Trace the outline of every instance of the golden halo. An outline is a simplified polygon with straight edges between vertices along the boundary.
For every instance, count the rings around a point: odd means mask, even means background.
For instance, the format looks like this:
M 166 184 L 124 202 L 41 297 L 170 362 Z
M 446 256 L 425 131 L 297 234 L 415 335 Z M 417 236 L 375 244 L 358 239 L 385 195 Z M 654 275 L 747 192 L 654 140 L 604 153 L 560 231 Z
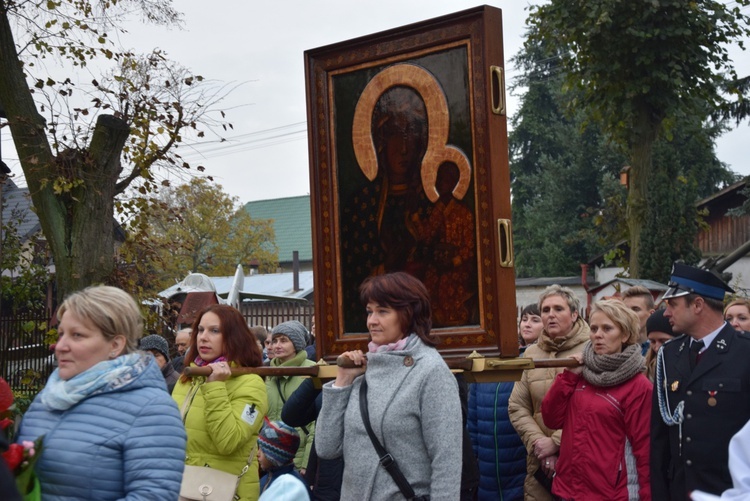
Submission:
M 379 73 L 367 84 L 356 105 L 352 127 L 352 139 L 355 156 L 360 168 L 369 181 L 375 180 L 378 170 L 376 150 L 372 135 L 372 114 L 377 101 L 384 92 L 395 86 L 404 86 L 412 88 L 421 96 L 426 105 L 428 126 L 428 144 L 420 169 L 423 188 L 431 202 L 436 202 L 439 197 L 435 184 L 438 168 L 444 162 L 449 161 L 455 163 L 459 170 L 460 179 L 453 191 L 454 198 L 462 199 L 468 190 L 471 174 L 471 168 L 469 160 L 459 148 L 447 144 L 449 129 L 449 116 L 447 100 L 439 83 L 431 73 L 416 65 L 405 63 L 390 66 Z

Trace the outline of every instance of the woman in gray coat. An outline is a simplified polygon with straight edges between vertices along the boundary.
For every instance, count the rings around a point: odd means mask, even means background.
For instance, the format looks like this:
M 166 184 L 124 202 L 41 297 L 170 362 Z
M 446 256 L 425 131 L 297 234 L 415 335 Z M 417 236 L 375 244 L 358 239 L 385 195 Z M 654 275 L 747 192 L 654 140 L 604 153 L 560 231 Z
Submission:
M 462 423 L 460 402 L 456 380 L 435 348 L 435 339 L 430 335 L 431 311 L 428 292 L 420 281 L 408 274 L 398 272 L 369 278 L 360 286 L 360 296 L 367 309 L 367 326 L 371 337 L 367 355 L 358 350 L 343 353 L 354 363 L 354 368 L 339 368 L 337 378 L 323 387 L 323 402 L 316 427 L 316 451 L 321 458 L 331 459 L 343 456 L 345 464 L 340 498 L 380 500 L 403 499 L 402 491 L 386 469 L 379 463 L 379 456 L 366 430 L 360 408 L 360 393 L 363 381 L 367 383 L 366 400 L 370 423 L 375 436 L 385 449 L 395 460 L 417 498 L 428 496 L 433 501 L 459 499 L 461 480 Z

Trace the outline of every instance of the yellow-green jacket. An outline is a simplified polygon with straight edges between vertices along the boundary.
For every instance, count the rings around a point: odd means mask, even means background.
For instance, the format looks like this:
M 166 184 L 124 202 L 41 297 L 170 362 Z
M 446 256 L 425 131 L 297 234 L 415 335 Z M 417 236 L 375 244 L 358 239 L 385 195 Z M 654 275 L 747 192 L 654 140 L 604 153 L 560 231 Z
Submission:
M 180 410 L 189 394 L 195 391 L 195 395 L 189 408 L 185 421 L 187 436 L 186 465 L 207 466 L 238 475 L 247 463 L 252 450 L 251 466 L 241 480 L 237 492 L 241 501 L 253 501 L 259 498 L 259 486 L 257 454 L 253 448 L 257 442 L 258 434 L 268 410 L 268 402 L 265 386 L 261 377 L 254 375 L 243 375 L 220 382 L 205 383 L 205 378 L 194 378 L 191 382 L 183 383 L 179 380 L 173 391 L 172 395 Z
M 269 407 L 268 418 L 273 421 L 281 419 L 281 413 L 284 403 L 289 397 L 300 385 L 305 378 L 301 376 L 272 376 L 266 378 L 266 383 Z M 306 468 L 308 461 L 314 437 L 315 421 L 306 425 L 307 433 L 301 428 L 296 428 L 300 436 L 300 445 L 294 460 L 295 468 L 300 469 Z M 304 350 L 297 353 L 294 358 L 281 364 L 278 359 L 272 359 L 270 366 L 275 367 L 303 367 L 312 366 L 316 363 L 307 359 L 307 354 Z

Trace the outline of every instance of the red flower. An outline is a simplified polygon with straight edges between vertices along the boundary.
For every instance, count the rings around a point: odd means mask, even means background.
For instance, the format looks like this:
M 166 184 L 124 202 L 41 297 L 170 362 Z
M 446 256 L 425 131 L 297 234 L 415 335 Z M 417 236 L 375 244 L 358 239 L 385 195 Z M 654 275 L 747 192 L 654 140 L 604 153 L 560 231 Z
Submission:
M 0 421 L 0 430 L 6 430 L 9 426 L 13 425 L 13 420 L 9 418 L 5 418 L 1 420 Z
M 22 445 L 13 443 L 15 444 L 10 444 L 8 450 L 1 455 L 5 460 L 7 464 L 10 471 L 15 471 L 18 466 L 20 465 L 24 458 L 24 448 Z
M 13 393 L 8 383 L 2 378 L 0 378 L 0 413 L 4 412 L 10 408 L 14 401 Z

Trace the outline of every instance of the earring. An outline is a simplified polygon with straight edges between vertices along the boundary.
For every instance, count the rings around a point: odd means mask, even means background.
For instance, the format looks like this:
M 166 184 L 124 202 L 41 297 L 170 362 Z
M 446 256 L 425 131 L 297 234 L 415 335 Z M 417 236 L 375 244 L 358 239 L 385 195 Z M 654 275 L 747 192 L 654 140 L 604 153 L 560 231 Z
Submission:
M 110 354 L 110 358 L 112 359 L 116 358 L 116 352 L 111 352 Z

